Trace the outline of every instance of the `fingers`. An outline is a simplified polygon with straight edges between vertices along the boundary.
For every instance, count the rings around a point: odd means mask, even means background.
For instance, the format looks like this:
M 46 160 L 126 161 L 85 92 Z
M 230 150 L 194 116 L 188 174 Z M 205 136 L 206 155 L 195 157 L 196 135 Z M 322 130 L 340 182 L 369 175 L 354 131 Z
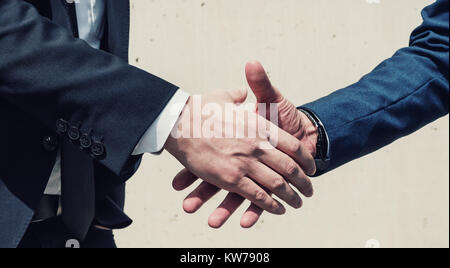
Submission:
M 305 173 L 311 176 L 316 173 L 316 166 L 315 161 L 313 157 L 297 138 L 291 135 L 283 130 L 278 128 L 277 138 L 276 142 L 275 147 L 294 159 L 301 167 Z
M 284 99 L 281 93 L 274 87 L 272 85 L 261 63 L 253 61 L 246 64 L 246 74 L 247 80 L 259 103 L 280 103 Z M 315 161 L 306 149 L 301 146 L 299 140 L 283 130 L 279 135 L 279 143 L 280 147 L 276 147 L 295 159 L 302 167 L 306 174 L 310 175 L 314 175 L 316 171 Z
M 221 190 L 217 187 L 213 185 L 206 182 L 204 182 L 198 186 L 184 201 L 183 204 L 183 209 L 188 213 L 194 213 L 200 209 L 203 205 L 204 204 L 220 191 Z
M 265 150 L 259 157 L 260 161 L 275 171 L 283 177 L 302 193 L 304 195 L 307 197 L 311 197 L 314 192 L 312 183 L 310 179 L 304 172 L 300 166 L 289 156 L 275 149 L 271 150 Z
M 245 198 L 252 202 L 259 207 L 273 214 L 279 215 L 283 215 L 286 211 L 283 205 L 278 201 L 273 198 L 264 190 L 252 180 L 248 177 L 244 177 L 239 183 L 239 185 L 236 189 L 235 192 Z
M 234 193 L 229 193 L 225 199 L 217 209 L 213 212 L 209 218 L 208 223 L 210 227 L 217 229 L 222 227 L 236 210 L 242 205 L 245 200 L 246 199 Z M 260 208 L 252 203 L 243 215 L 241 219 L 240 224 L 242 228 L 251 228 L 257 223 L 264 211 L 264 210 Z
M 283 98 L 280 92 L 274 87 L 272 85 L 263 67 L 258 61 L 253 61 L 246 64 L 246 76 L 250 87 L 254 93 L 257 98 L 258 103 L 279 103 Z
M 224 200 L 219 206 L 211 215 L 208 220 L 209 227 L 218 228 L 222 227 L 231 216 L 242 204 L 246 199 L 238 194 L 234 193 L 229 193 Z M 220 189 L 204 181 L 200 186 L 195 189 L 185 200 L 183 204 L 183 209 L 188 213 L 194 213 L 199 210 L 202 206 L 204 204 L 216 194 L 220 191 Z M 252 204 L 242 217 L 241 224 L 242 228 L 251 228 L 257 221 L 264 210 L 252 203 Z M 279 214 L 283 214 L 285 210 L 279 202 L 275 201 L 277 206 L 281 207 L 281 212 L 275 212 L 269 211 L 272 213 Z
M 210 227 L 215 228 L 221 228 L 230 217 L 242 204 L 245 200 L 245 198 L 244 198 L 239 195 L 235 193 L 229 193 L 224 200 L 214 212 L 213 212 L 209 218 L 208 223 Z
M 252 203 L 243 215 L 240 223 L 241 227 L 246 228 L 250 228 L 254 226 L 258 221 L 264 210 L 253 204 Z
M 173 180 L 172 184 L 173 188 L 177 191 L 181 191 L 187 188 L 193 184 L 198 178 L 198 177 L 193 174 L 187 169 L 184 169 L 178 173 Z
M 249 171 L 248 175 L 257 182 L 264 187 L 291 206 L 295 208 L 300 208 L 302 205 L 302 200 L 298 194 L 293 190 L 283 177 L 265 165 L 256 161 L 252 161 L 249 165 L 248 169 Z

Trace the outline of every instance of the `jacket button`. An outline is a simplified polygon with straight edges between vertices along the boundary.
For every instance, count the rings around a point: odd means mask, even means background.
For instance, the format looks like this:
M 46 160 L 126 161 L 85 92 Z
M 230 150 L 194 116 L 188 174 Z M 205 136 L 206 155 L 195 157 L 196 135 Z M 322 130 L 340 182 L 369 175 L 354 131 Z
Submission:
M 45 137 L 44 137 L 42 142 L 45 150 L 51 152 L 51 151 L 55 151 L 58 147 L 58 141 L 56 137 L 52 136 L 47 136 Z
M 56 123 L 56 127 L 57 133 L 62 134 L 67 132 L 68 128 L 68 122 L 62 119 L 59 119 Z
M 68 131 L 68 137 L 73 141 L 77 141 L 80 137 L 80 133 L 78 127 L 74 126 L 71 126 Z
M 91 149 L 92 154 L 96 157 L 98 157 L 102 156 L 105 152 L 105 148 L 103 144 L 104 143 L 98 142 L 93 142 Z
M 91 137 L 89 133 L 81 135 L 80 140 L 80 145 L 83 149 L 87 149 L 91 147 L 92 146 L 92 142 Z

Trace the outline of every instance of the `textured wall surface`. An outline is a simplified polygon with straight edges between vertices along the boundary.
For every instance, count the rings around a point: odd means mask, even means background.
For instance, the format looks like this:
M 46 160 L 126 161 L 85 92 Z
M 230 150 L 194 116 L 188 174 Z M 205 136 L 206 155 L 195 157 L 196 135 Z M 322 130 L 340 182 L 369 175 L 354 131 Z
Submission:
M 421 23 L 420 11 L 432 0 L 202 0 L 133 0 L 132 7 L 131 63 L 176 84 L 190 93 L 201 93 L 216 89 L 231 89 L 245 86 L 244 67 L 247 60 L 260 59 L 268 70 L 273 81 L 290 100 L 299 105 L 310 101 L 355 82 L 384 59 L 390 57 L 398 49 L 407 45 L 410 32 Z M 316 196 L 306 201 L 303 210 L 288 210 L 287 216 L 279 217 L 265 214 L 259 224 L 251 230 L 240 229 L 239 222 L 244 207 L 220 230 L 210 229 L 207 224 L 209 213 L 219 204 L 224 193 L 217 196 L 196 215 L 187 215 L 182 211 L 181 203 L 187 193 L 176 193 L 171 188 L 171 180 L 181 167 L 167 152 L 160 156 L 146 156 L 141 168 L 128 185 L 127 212 L 135 221 L 132 227 L 115 233 L 120 247 L 364 247 L 367 241 L 376 241 L 383 247 L 449 247 L 449 118 L 446 117 L 380 151 L 315 180 Z

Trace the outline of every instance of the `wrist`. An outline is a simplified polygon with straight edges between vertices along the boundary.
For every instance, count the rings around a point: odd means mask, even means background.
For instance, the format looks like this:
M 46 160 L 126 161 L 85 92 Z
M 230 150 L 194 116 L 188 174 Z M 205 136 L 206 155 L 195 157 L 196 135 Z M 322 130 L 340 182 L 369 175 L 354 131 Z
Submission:
M 179 153 L 180 149 L 180 148 L 184 148 L 179 144 L 183 142 L 183 123 L 184 121 L 185 123 L 187 119 L 191 124 L 191 111 L 191 107 L 192 97 L 189 97 L 184 108 L 183 109 L 176 124 L 175 125 L 164 146 L 164 149 L 174 156 Z
M 304 109 L 300 108 L 299 111 L 305 115 L 309 119 L 308 121 L 314 125 L 316 129 L 315 133 L 311 136 L 315 138 L 316 147 L 315 158 L 317 167 L 317 171 L 318 170 L 322 172 L 328 169 L 330 162 L 329 141 L 327 133 L 323 124 L 317 116 L 311 111 Z M 310 126 L 308 128 L 312 129 Z M 308 124 L 310 123 L 305 123 Z
M 177 139 L 175 139 L 171 134 L 164 145 L 164 149 L 168 152 L 173 155 L 173 154 L 176 150 L 177 146 Z
M 299 114 L 301 125 L 303 129 L 303 133 L 302 137 L 299 138 L 302 142 L 306 148 L 311 154 L 315 158 L 317 154 L 317 146 L 319 134 L 319 131 L 317 126 L 306 114 L 299 110 L 298 112 Z

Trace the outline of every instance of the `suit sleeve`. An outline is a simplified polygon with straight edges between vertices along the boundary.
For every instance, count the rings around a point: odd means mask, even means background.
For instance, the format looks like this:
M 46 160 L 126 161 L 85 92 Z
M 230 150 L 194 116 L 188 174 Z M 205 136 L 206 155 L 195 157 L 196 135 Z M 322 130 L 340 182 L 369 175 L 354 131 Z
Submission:
M 387 145 L 404 136 L 408 135 L 429 123 L 449 113 L 449 0 L 439 0 L 433 4 L 425 8 L 422 13 L 424 21 L 411 35 L 410 46 L 400 50 L 391 58 L 381 63 L 378 67 L 355 84 L 302 107 L 316 114 L 324 124 L 330 141 L 330 167 L 320 173 L 327 172 L 353 160 L 373 152 Z
M 67 31 L 41 16 L 34 7 L 22 0 L 0 0 L 0 97 L 33 116 L 43 124 L 56 131 L 56 123 L 61 119 L 80 130 L 80 134 L 90 133 L 94 140 L 99 140 L 104 146 L 104 153 L 97 157 L 99 162 L 119 176 L 127 164 L 137 143 L 177 90 L 177 87 L 157 77 L 129 65 L 118 57 L 92 48 L 84 42 L 71 36 Z

